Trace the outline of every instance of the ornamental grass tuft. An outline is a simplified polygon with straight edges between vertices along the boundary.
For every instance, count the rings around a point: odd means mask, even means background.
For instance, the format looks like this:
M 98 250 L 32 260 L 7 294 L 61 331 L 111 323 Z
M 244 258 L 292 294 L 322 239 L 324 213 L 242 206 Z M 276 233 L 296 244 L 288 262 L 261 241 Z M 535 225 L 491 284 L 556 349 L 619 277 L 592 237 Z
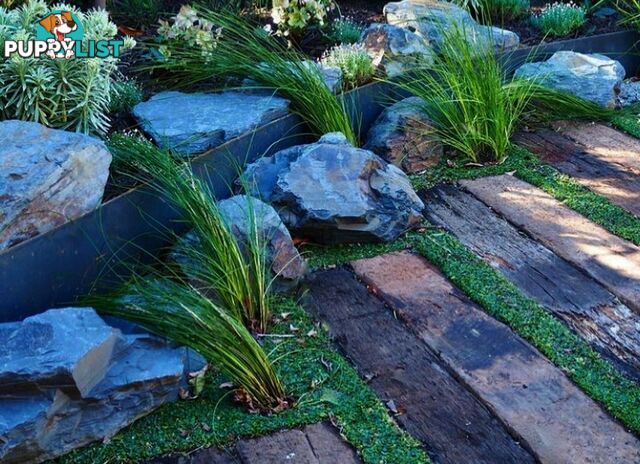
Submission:
M 597 105 L 566 93 L 542 86 L 537 80 L 509 77 L 508 69 L 493 51 L 493 45 L 489 39 L 485 45 L 469 40 L 462 28 L 443 31 L 444 40 L 434 64 L 417 67 L 414 72 L 395 83 L 399 88 L 420 98 L 420 102 L 414 106 L 426 116 L 430 123 L 422 129 L 431 137 L 452 149 L 464 158 L 475 163 L 499 163 L 505 161 L 511 146 L 511 138 L 516 129 L 525 121 L 534 121 L 564 118 L 607 118 L 612 114 Z
M 578 6 L 572 3 L 559 3 L 547 4 L 541 12 L 531 17 L 531 24 L 547 36 L 560 37 L 567 35 L 581 27 L 586 22 L 586 12 L 585 8 Z
M 211 33 L 216 37 L 212 53 L 204 53 L 196 46 L 186 46 L 176 41 L 160 44 L 149 44 L 161 52 L 162 58 L 142 67 L 143 70 L 150 70 L 166 85 L 179 88 L 189 87 L 216 79 L 232 77 L 241 79 L 249 78 L 257 84 L 253 87 L 275 91 L 291 101 L 291 110 L 302 118 L 317 137 L 330 132 L 342 132 L 352 144 L 358 145 L 358 138 L 343 98 L 339 98 L 326 86 L 320 67 L 306 58 L 302 53 L 250 21 L 230 12 L 198 9 L 198 15 L 206 24 L 212 24 Z

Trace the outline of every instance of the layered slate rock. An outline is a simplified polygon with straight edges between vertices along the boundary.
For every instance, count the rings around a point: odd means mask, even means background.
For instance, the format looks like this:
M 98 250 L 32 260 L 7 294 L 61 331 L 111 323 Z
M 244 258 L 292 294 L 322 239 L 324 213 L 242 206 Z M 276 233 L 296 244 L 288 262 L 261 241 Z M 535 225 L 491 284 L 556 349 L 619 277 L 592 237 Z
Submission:
M 370 151 L 353 147 L 342 134 L 334 133 L 323 136 L 317 143 L 296 146 L 280 151 L 270 157 L 263 158 L 248 166 L 244 176 L 253 190 L 253 194 L 273 204 L 287 226 L 302 235 L 324 243 L 392 240 L 420 222 L 423 204 L 411 187 L 409 179 L 401 170 L 385 161 Z
M 499 51 L 507 51 L 518 47 L 520 40 L 516 33 L 495 27 L 480 25 L 473 19 L 468 11 L 452 3 L 438 0 L 404 0 L 385 4 L 384 13 L 389 24 L 408 29 L 417 33 L 435 44 L 436 48 L 442 45 L 446 31 L 457 29 L 463 31 L 468 41 L 482 53 L 491 47 Z
M 275 209 L 269 205 L 255 198 L 243 195 L 238 195 L 217 203 L 222 217 L 226 220 L 241 244 L 247 246 L 251 237 L 251 228 L 256 225 L 259 234 L 267 243 L 267 262 L 275 281 L 275 290 L 286 290 L 296 286 L 307 270 L 306 263 L 295 247 L 290 234 Z M 186 274 L 193 274 L 189 270 L 193 265 L 189 257 L 188 249 L 199 249 L 200 239 L 194 230 L 184 236 L 176 245 L 171 255 L 173 260 L 179 263 Z
M 65 324 L 67 333 L 66 346 L 48 342 L 46 337 L 40 336 L 24 342 L 47 360 L 31 383 L 38 389 L 24 388 L 30 384 L 24 376 L 19 377 L 20 384 L 11 391 L 0 392 L 0 461 L 6 464 L 38 462 L 53 458 L 85 444 L 111 436 L 122 428 L 166 402 L 176 400 L 184 371 L 185 351 L 169 345 L 164 341 L 148 334 L 123 335 L 109 326 L 90 308 L 67 308 L 45 312 L 52 322 L 59 318 L 61 324 Z M 44 385 L 42 378 L 52 379 L 60 377 L 58 372 L 66 372 L 70 363 L 65 358 L 78 358 L 73 349 L 78 338 L 82 348 L 91 335 L 110 332 L 115 338 L 107 364 L 99 355 L 103 353 L 96 348 L 79 361 L 94 369 L 93 379 L 99 379 L 93 386 L 87 387 L 84 377 L 78 377 L 85 387 L 82 392 L 79 384 Z M 31 325 L 31 322 L 0 324 L 0 334 L 11 332 L 25 335 L 26 331 L 19 332 L 22 326 Z M 113 337 L 96 337 L 95 347 L 113 342 Z M 60 359 L 58 367 L 52 359 Z M 45 366 L 51 373 L 45 374 Z M 91 353 L 97 354 L 93 360 Z M 44 329 L 40 334 L 48 332 Z
M 434 50 L 425 38 L 407 29 L 389 24 L 373 23 L 363 33 L 360 41 L 369 54 L 377 65 L 382 67 L 388 77 L 394 77 L 411 70 L 417 65 L 429 65 L 433 63 L 435 54 Z
M 387 161 L 401 168 L 408 173 L 413 173 L 437 165 L 443 154 L 443 146 L 432 137 L 429 133 L 432 128 L 430 121 L 420 109 L 421 99 L 417 97 L 410 97 L 392 105 L 383 111 L 369 130 L 364 148 L 372 151 Z
M 163 148 L 169 148 L 182 155 L 190 155 L 200 153 L 217 146 L 228 140 L 287 114 L 289 102 L 281 97 L 269 94 L 259 94 L 231 91 L 216 93 L 186 93 L 171 91 L 156 94 L 150 100 L 140 103 L 134 107 L 133 112 L 145 131 Z
M 625 75 L 625 71 L 622 65 L 617 61 L 600 54 L 584 54 L 571 51 L 560 51 L 555 53 L 548 60 L 539 62 L 525 63 L 516 70 L 515 77 L 533 79 L 542 84 L 551 88 L 564 91 L 593 102 L 608 108 L 614 108 L 617 104 L 617 95 Z
M 112 157 L 102 141 L 86 135 L 48 128 L 38 123 L 13 120 L 0 122 L 0 206 L 0 249 L 6 248 L 54 228 L 89 212 L 98 206 L 102 199 Z
M 64 310 L 51 310 L 25 319 L 22 323 L 6 324 L 0 325 L 0 344 L 3 348 L 0 354 L 0 393 L 47 387 L 73 388 L 82 396 L 86 395 L 95 385 L 103 379 L 119 334 L 117 330 L 105 324 L 95 311 L 85 308 L 68 308 Z

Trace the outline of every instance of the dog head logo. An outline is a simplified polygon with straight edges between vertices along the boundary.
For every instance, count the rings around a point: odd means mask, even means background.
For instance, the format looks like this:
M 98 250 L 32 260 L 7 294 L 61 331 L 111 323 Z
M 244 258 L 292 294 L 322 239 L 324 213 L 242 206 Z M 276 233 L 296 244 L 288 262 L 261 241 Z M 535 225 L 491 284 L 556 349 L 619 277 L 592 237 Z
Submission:
M 61 42 L 65 40 L 65 36 L 70 33 L 77 30 L 78 26 L 72 16 L 71 12 L 67 11 L 62 11 L 59 13 L 50 15 L 44 18 L 39 21 L 40 25 L 48 32 L 53 35 L 56 40 Z
M 75 42 L 82 40 L 82 26 L 75 16 L 71 11 L 60 10 L 53 11 L 45 17 L 39 20 L 36 30 L 36 36 L 37 40 L 49 42 L 46 54 L 49 58 L 55 59 L 60 58 L 69 59 L 75 57 Z

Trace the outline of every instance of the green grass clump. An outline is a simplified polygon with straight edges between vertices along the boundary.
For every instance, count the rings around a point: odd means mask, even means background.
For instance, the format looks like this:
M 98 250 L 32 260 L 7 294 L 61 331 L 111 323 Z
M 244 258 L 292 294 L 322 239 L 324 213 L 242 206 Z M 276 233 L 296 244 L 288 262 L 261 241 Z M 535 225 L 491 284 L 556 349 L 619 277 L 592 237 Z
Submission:
M 134 81 L 127 79 L 122 79 L 114 82 L 111 88 L 111 94 L 109 112 L 113 114 L 124 113 L 130 113 L 134 106 L 142 100 L 142 92 L 138 85 Z
M 156 75 L 160 73 L 163 84 L 175 87 L 188 87 L 218 78 L 232 76 L 240 79 L 249 78 L 256 82 L 258 87 L 275 91 L 291 101 L 291 109 L 304 120 L 315 135 L 320 136 L 330 132 L 342 132 L 352 144 L 358 145 L 358 139 L 344 100 L 338 97 L 326 86 L 320 69 L 300 52 L 265 31 L 259 26 L 240 16 L 224 10 L 218 11 L 198 9 L 198 13 L 201 18 L 214 26 L 212 33 L 216 35 L 214 52 L 209 56 L 196 47 L 186 47 L 177 42 L 171 42 L 162 46 L 168 47 L 163 59 L 142 68 L 148 70 L 153 70 Z
M 165 454 L 210 446 L 225 446 L 239 438 L 265 435 L 284 428 L 292 428 L 330 418 L 334 420 L 347 440 L 359 451 L 365 463 L 423 464 L 429 462 L 421 444 L 397 427 L 386 409 L 349 363 L 333 349 L 324 329 L 314 324 L 301 307 L 290 300 L 279 300 L 276 304 L 278 314 L 288 314 L 273 327 L 272 334 L 283 337 L 269 337 L 262 340 L 264 351 L 273 353 L 275 369 L 291 395 L 299 399 L 293 407 L 277 414 L 269 415 L 253 414 L 237 406 L 219 385 L 227 380 L 216 373 L 208 374 L 203 392 L 198 398 L 165 405 L 153 413 L 139 420 L 116 435 L 107 443 L 94 445 L 74 451 L 59 459 L 60 463 L 79 464 L 140 462 Z M 290 325 L 298 328 L 297 337 L 291 337 Z M 317 332 L 312 336 L 305 335 L 313 331 Z
M 555 3 L 551 5 L 547 4 L 541 12 L 532 16 L 531 21 L 532 25 L 542 32 L 545 36 L 560 37 L 567 35 L 581 27 L 586 22 L 586 10 L 582 7 L 576 5 L 572 3 Z
M 490 24 L 501 24 L 518 19 L 526 15 L 530 7 L 530 0 L 480 0 L 478 6 L 479 11 L 476 15 Z
M 468 40 L 462 29 L 442 31 L 444 40 L 439 54 L 432 65 L 418 68 L 408 76 L 396 83 L 399 88 L 421 98 L 415 107 L 430 120 L 423 130 L 432 138 L 452 148 L 464 158 L 475 163 L 504 162 L 511 148 L 511 136 L 524 121 L 574 117 L 606 118 L 610 112 L 572 95 L 545 87 L 535 80 L 511 77 L 493 51 L 493 47 L 489 40 L 486 49 Z
M 334 44 L 353 44 L 359 42 L 363 30 L 362 26 L 347 18 L 339 18 L 332 22 L 328 27 L 327 36 Z
M 266 261 L 268 237 L 264 237 L 259 233 L 258 220 L 248 200 L 249 227 L 248 244 L 241 243 L 232 230 L 232 224 L 227 224 L 218 207 L 214 195 L 206 184 L 194 175 L 188 164 L 176 160 L 170 154 L 139 138 L 114 135 L 107 144 L 119 166 L 125 166 L 123 174 L 145 181 L 150 180 L 152 188 L 181 212 L 198 237 L 197 243 L 183 246 L 180 253 L 184 255 L 183 273 L 201 286 L 200 290 L 207 294 L 214 293 L 219 304 L 234 317 L 255 332 L 263 333 L 267 331 L 270 315 L 269 301 L 270 287 L 270 277 Z
M 367 83 L 371 81 L 375 74 L 375 67 L 372 59 L 362 45 L 340 45 L 332 48 L 323 58 L 323 61 L 326 65 L 336 67 L 340 69 L 342 73 L 342 83 L 345 90 L 352 89 Z
M 224 376 L 234 384 L 236 397 L 252 411 L 277 412 L 290 407 L 284 388 L 267 355 L 242 322 L 194 287 L 168 278 L 154 278 L 134 276 L 133 280 L 123 288 L 122 292 L 109 297 L 96 298 L 94 305 L 99 312 L 128 319 L 139 324 L 150 331 L 182 345 L 191 347 L 216 366 Z
M 613 0 L 612 4 L 618 12 L 621 18 L 619 22 L 620 26 L 627 26 L 640 31 L 640 0 Z

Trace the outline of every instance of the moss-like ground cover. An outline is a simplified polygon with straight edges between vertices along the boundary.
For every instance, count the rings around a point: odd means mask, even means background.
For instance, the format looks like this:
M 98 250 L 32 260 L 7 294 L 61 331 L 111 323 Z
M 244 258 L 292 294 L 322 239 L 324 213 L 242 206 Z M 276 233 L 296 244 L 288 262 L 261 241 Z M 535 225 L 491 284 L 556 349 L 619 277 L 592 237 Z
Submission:
M 291 428 L 328 419 L 335 421 L 344 436 L 360 453 L 364 462 L 403 464 L 429 463 L 429 459 L 419 443 L 396 426 L 386 409 L 349 363 L 332 348 L 324 328 L 316 326 L 300 306 L 290 300 L 278 300 L 276 313 L 288 313 L 287 317 L 275 326 L 270 337 L 265 337 L 264 344 L 267 352 L 272 351 L 278 371 L 289 392 L 299 399 L 296 407 L 276 415 L 268 416 L 250 413 L 233 402 L 228 390 L 218 388 L 225 380 L 214 374 L 207 377 L 207 384 L 199 398 L 168 404 L 125 429 L 104 444 L 95 444 L 68 454 L 59 459 L 59 463 L 104 463 L 136 462 L 177 451 L 186 451 L 208 446 L 226 446 L 237 438 L 263 435 L 285 428 Z

